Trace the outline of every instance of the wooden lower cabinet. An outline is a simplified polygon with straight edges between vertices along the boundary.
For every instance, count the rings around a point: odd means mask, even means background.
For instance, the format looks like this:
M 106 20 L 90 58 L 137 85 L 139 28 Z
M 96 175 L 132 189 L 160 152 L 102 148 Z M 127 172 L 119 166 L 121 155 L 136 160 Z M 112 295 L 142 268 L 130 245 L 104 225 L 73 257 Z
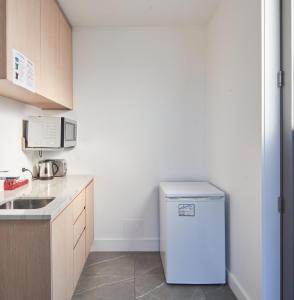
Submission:
M 92 243 L 93 245 L 94 235 L 94 182 L 92 181 L 87 187 L 85 190 L 86 192 L 86 229 L 87 227 L 86 234 L 86 255 L 88 255 L 91 249 Z
M 82 212 L 85 208 L 86 204 L 86 191 L 88 187 L 84 190 L 74 199 L 73 204 L 73 221 L 76 222 L 76 221 L 79 217 Z
M 79 217 L 74 224 L 74 234 L 73 247 L 75 247 L 79 240 L 82 234 L 86 227 L 85 220 L 85 210 L 83 210 L 83 211 Z
M 50 244 L 50 224 L 48 221 L 36 220 L 0 220 L 0 227 L 0 300 L 51 300 L 51 291 Z
M 93 234 L 94 223 L 93 200 L 93 180 L 71 203 L 52 223 L 51 230 L 51 242 L 52 246 L 51 250 L 52 258 L 52 300 L 70 300 L 77 284 L 88 255 L 87 249 L 91 246 L 93 239 L 87 241 L 87 236 L 92 236 Z M 89 199 L 86 196 L 92 195 Z
M 73 253 L 72 249 L 73 241 L 73 229 L 72 225 L 73 215 L 73 208 L 71 204 L 52 222 L 51 229 L 51 250 L 52 262 L 51 266 L 52 270 L 52 299 L 61 300 L 71 299 L 73 292 L 74 287 L 73 280 Z
M 74 255 L 74 288 L 75 288 L 78 282 L 79 278 L 84 266 L 86 258 L 85 235 L 85 230 L 84 230 L 80 238 L 73 251 Z
M 0 220 L 0 262 L 0 300 L 69 300 L 71 299 L 87 258 L 89 250 L 93 241 L 93 232 L 94 226 L 93 211 L 93 181 L 53 220 Z M 77 219 L 75 219 L 75 214 L 79 209 L 81 203 L 86 203 Z

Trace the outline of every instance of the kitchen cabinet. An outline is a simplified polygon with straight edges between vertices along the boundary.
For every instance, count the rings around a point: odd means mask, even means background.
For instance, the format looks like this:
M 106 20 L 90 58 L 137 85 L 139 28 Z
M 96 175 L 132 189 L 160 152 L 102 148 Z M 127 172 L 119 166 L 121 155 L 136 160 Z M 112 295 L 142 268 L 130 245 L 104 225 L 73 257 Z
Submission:
M 85 208 L 86 202 L 86 192 L 84 189 L 75 199 L 73 202 L 73 219 L 75 223 L 76 221 Z
M 39 93 L 49 99 L 59 101 L 58 86 L 59 78 L 58 74 L 59 70 L 59 8 L 55 0 L 41 0 L 41 47 L 40 51 L 41 55 L 41 79 Z
M 51 300 L 51 282 L 50 249 L 50 224 L 48 221 L 38 220 L 6 220 L 0 222 L 0 235 L 1 239 L 0 248 L 0 300 L 15 300 L 34 299 Z
M 0 95 L 46 109 L 73 109 L 72 98 L 72 31 L 71 27 L 56 1 L 57 0 L 0 0 Z M 15 59 L 20 59 L 15 55 L 20 55 L 22 64 L 21 63 L 16 67 Z M 19 66 L 25 66 L 19 72 Z
M 59 13 L 59 63 L 59 81 L 58 85 L 59 89 L 59 98 L 65 106 L 69 108 L 73 108 L 73 62 L 72 64 L 73 59 L 72 35 L 72 30 L 70 25 L 67 20 L 59 10 Z
M 52 292 L 53 300 L 64 300 L 71 299 L 72 295 L 77 284 L 85 263 L 87 257 L 89 253 L 86 253 L 86 237 L 93 227 L 94 219 L 88 216 L 88 220 L 86 224 L 86 211 L 92 210 L 93 206 L 89 207 L 87 205 L 86 196 L 93 187 L 93 180 L 72 202 L 52 223 L 51 233 L 52 253 Z M 93 240 L 91 242 L 92 245 Z
M 7 300 L 40 299 L 45 300 L 69 300 L 71 299 L 89 253 L 86 249 L 90 249 L 92 242 L 94 224 L 93 213 L 93 180 L 52 220 L 0 220 L 0 238 L 6 242 L 0 244 L 0 300 Z
M 72 249 L 73 241 L 73 232 L 72 228 L 73 212 L 73 208 L 71 204 L 51 223 L 51 244 L 52 266 L 52 299 L 71 299 L 73 292 L 74 285 L 73 284 L 74 273 L 73 268 L 73 253 Z
M 74 224 L 74 238 L 73 247 L 75 247 L 79 240 L 82 234 L 86 227 L 85 212 L 85 208 Z
M 92 181 L 88 186 L 85 191 L 86 193 L 86 239 L 86 255 L 88 255 L 91 249 L 92 243 L 93 245 L 94 235 L 94 221 L 93 223 L 94 217 L 94 182 Z
M 13 48 L 20 52 L 30 59 L 34 63 L 35 73 L 35 84 L 37 88 L 40 83 L 40 43 L 41 21 L 40 15 L 41 3 L 39 0 L 10 0 L 6 1 L 7 21 L 6 35 L 7 49 L 7 59 L 6 63 L 8 80 L 13 81 L 13 56 Z
M 81 273 L 83 269 L 83 267 L 85 263 L 86 258 L 85 245 L 85 229 L 79 239 L 79 240 L 74 249 L 74 286 L 75 288 L 77 284 Z

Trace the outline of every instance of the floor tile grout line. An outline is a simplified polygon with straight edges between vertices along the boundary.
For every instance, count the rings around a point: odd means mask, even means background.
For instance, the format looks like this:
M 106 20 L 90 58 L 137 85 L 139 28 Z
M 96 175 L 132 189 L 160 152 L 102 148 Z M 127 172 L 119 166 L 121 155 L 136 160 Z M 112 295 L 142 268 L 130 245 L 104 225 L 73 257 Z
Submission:
M 107 263 L 113 261 L 118 260 L 122 258 L 126 257 L 126 255 L 121 255 L 123 256 L 112 257 L 114 258 L 104 259 L 104 260 L 89 264 L 84 267 L 88 268 L 91 267 L 95 265 L 98 265 L 103 263 Z
M 152 289 L 146 292 L 141 295 L 135 297 L 137 298 L 134 299 L 139 299 L 151 294 L 156 290 L 163 286 L 164 284 L 164 282 L 160 283 L 160 284 L 156 286 Z
M 98 289 L 102 287 L 109 286 L 125 282 L 129 281 L 133 279 L 132 277 L 128 278 L 122 280 L 109 283 L 106 283 L 94 286 L 90 288 L 82 290 L 81 291 L 76 293 L 76 295 L 84 294 L 84 293 L 94 290 Z

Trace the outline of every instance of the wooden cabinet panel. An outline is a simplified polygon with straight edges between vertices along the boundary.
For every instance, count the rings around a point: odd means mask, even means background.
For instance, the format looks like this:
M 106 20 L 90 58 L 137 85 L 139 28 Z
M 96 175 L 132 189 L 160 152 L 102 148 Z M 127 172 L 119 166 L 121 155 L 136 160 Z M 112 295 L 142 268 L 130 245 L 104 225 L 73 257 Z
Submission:
M 6 0 L 0 0 L 0 79 L 6 79 L 7 75 L 7 66 L 6 63 L 7 59 L 6 36 Z
M 23 54 L 33 62 L 35 71 L 35 86 L 37 91 L 40 84 L 40 69 L 41 63 L 40 59 L 41 25 L 41 12 L 40 14 L 41 4 L 40 0 L 10 0 L 6 2 L 6 24 L 7 60 L 7 79 L 11 81 L 13 80 L 13 67 L 12 50 L 15 49 Z
M 70 26 L 57 3 L 56 0 L 0 0 L 0 95 L 39 107 L 47 109 L 72 109 L 73 105 L 72 100 L 73 96 L 72 51 L 72 31 Z M 22 86 L 13 83 L 13 48 L 29 59 L 34 64 L 34 87 L 27 89 Z
M 41 0 L 41 83 L 39 93 L 47 98 L 51 99 L 57 102 L 60 102 L 58 91 L 59 81 L 59 24 L 59 19 L 60 15 L 59 8 L 55 0 Z
M 85 231 L 84 231 L 79 240 L 75 248 L 74 249 L 74 288 L 75 288 L 77 284 L 85 263 L 86 258 L 85 241 Z
M 15 221 L 11 220 L 0 220 L 0 237 L 1 241 L 0 246 L 0 300 L 14 300 L 35 299 L 50 300 L 51 298 L 50 250 L 50 222 L 46 221 L 19 220 Z
M 70 300 L 72 296 L 74 289 L 74 283 L 73 256 L 73 208 L 71 204 L 52 222 L 51 229 L 51 237 L 52 277 L 52 300 Z
M 60 77 L 59 88 L 59 97 L 62 103 L 69 108 L 73 108 L 73 68 L 72 45 L 72 30 L 70 25 L 65 18 L 61 11 L 60 13 L 60 21 L 59 27 L 60 25 L 59 38 L 59 72 Z
M 85 190 L 83 190 L 73 201 L 73 222 L 75 223 L 78 218 L 82 212 L 85 208 L 85 201 L 86 197 Z
M 72 48 L 72 30 L 70 26 L 58 6 L 55 0 L 42 0 L 41 11 L 41 87 L 40 92 L 42 95 L 59 103 L 70 109 L 72 108 L 73 89 Z
M 53 220 L 48 220 L 44 221 L 38 220 L 4 220 L 0 221 L 0 239 L 6 242 L 0 243 L 0 299 L 7 300 L 39 299 L 46 300 L 70 300 L 83 269 L 89 249 L 93 240 L 93 217 L 94 211 L 93 206 L 94 186 L 93 181 Z M 86 202 L 86 211 L 84 208 L 75 223 L 74 221 L 74 207 L 78 213 L 81 204 Z M 74 246 L 74 236 L 77 242 Z
M 85 229 L 86 224 L 85 215 L 85 210 L 83 210 L 83 211 L 77 220 L 74 225 L 74 239 L 73 248 L 74 248 L 78 241 L 82 233 Z
M 94 183 L 93 181 L 87 186 L 86 191 L 86 255 L 88 256 L 89 253 L 94 239 Z

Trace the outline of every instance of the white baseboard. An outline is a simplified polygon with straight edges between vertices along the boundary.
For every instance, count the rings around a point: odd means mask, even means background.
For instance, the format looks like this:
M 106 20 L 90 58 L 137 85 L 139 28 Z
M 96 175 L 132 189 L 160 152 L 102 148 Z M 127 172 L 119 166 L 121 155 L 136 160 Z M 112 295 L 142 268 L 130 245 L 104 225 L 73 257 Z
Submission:
M 229 271 L 227 271 L 228 277 L 228 283 L 231 289 L 237 298 L 239 300 L 252 300 L 247 293 L 235 276 Z
M 91 249 L 91 251 L 106 252 L 116 252 L 139 251 L 152 252 L 159 251 L 159 240 L 157 239 L 136 239 L 130 240 L 120 239 L 116 240 L 108 239 L 98 239 L 94 240 L 93 245 Z

